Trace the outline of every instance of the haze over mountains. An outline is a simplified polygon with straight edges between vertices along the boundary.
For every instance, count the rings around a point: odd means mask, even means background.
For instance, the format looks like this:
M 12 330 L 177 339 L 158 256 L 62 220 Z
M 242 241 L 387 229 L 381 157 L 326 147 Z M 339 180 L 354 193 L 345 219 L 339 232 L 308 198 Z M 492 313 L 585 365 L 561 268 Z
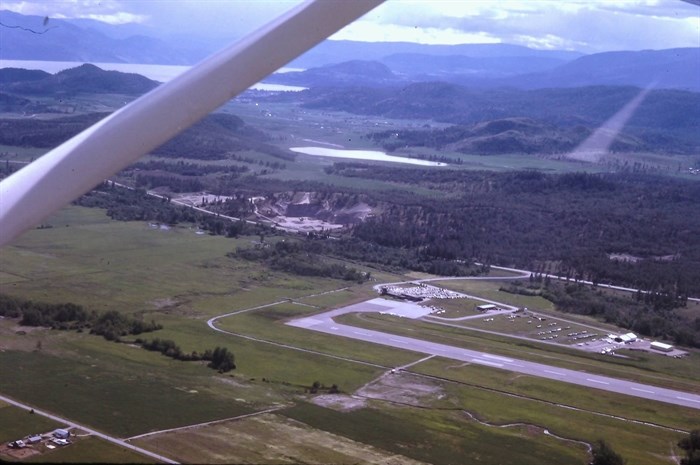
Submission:
M 508 44 L 431 45 L 402 42 L 359 42 L 326 40 L 288 65 L 308 69 L 300 73 L 289 73 L 268 78 L 272 82 L 309 86 L 328 85 L 397 85 L 425 81 L 444 81 L 475 87 L 516 87 L 528 89 L 554 87 L 574 87 L 594 85 L 630 85 L 639 87 L 670 88 L 700 91 L 700 47 L 660 50 L 610 52 L 585 55 L 578 52 L 561 50 L 539 50 Z M 0 55 L 3 59 L 184 65 L 193 64 L 227 44 L 232 37 L 218 41 L 157 35 L 156 31 L 137 25 L 111 25 L 94 20 L 78 19 L 68 20 L 52 19 L 44 26 L 44 17 L 23 15 L 8 11 L 0 11 L 0 20 L 3 24 Z
M 570 150 L 636 96 L 641 88 L 653 88 L 617 138 L 612 150 L 692 153 L 700 148 L 700 48 L 610 52 L 587 55 L 570 51 L 533 49 L 507 44 L 430 45 L 400 42 L 379 42 L 325 41 L 289 64 L 305 70 L 271 75 L 265 81 L 311 88 L 299 94 L 277 97 L 306 107 L 396 118 L 432 120 L 458 125 L 453 130 L 376 134 L 372 139 L 387 150 L 405 147 L 427 147 L 485 154 L 514 152 L 531 153 L 557 153 Z M 0 57 L 14 59 L 175 64 L 192 64 L 225 43 L 172 41 L 168 38 L 147 36 L 153 31 L 139 25 L 115 26 L 92 20 L 51 20 L 44 26 L 43 18 L 0 11 L 2 24 L 20 27 L 3 29 Z M 14 69 L 0 69 L 0 106 L 4 111 L 27 112 L 67 112 L 62 107 L 31 100 L 35 97 L 82 93 L 109 93 L 139 96 L 158 84 L 138 75 L 105 71 L 89 64 L 54 74 Z
M 503 50 L 498 46 L 492 46 L 491 50 L 497 55 L 477 57 L 469 55 L 435 55 L 420 53 L 393 54 L 376 60 L 357 60 L 311 68 L 304 71 L 273 75 L 268 78 L 269 82 L 298 85 L 310 87 L 322 85 L 328 86 L 349 85 L 386 86 L 428 81 L 444 81 L 479 88 L 513 87 L 525 89 L 611 85 L 678 89 L 700 91 L 700 48 L 686 48 L 655 51 L 625 52 L 609 52 L 583 56 L 569 60 L 551 56 L 529 55 L 530 49 L 519 47 L 511 51 L 521 55 L 497 56 Z M 482 53 L 489 48 L 485 45 Z

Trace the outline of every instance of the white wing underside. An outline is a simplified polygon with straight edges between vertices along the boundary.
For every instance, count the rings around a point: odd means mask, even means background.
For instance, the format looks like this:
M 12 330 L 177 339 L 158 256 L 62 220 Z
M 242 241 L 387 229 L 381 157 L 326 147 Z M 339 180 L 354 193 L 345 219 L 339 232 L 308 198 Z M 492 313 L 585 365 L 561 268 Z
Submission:
M 300 5 L 238 42 L 211 56 L 181 75 L 122 108 L 51 151 L 26 167 L 0 182 L 0 246 L 7 244 L 54 212 L 198 121 L 206 115 L 304 52 L 383 2 L 383 0 L 311 0 Z

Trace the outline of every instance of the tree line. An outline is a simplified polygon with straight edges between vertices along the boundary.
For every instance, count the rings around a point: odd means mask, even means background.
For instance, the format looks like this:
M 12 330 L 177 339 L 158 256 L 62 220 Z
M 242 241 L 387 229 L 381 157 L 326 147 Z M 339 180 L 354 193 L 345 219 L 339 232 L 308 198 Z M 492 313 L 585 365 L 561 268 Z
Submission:
M 189 353 L 183 352 L 181 348 L 172 340 L 162 339 L 156 338 L 149 341 L 138 338 L 134 341 L 146 350 L 158 352 L 168 357 L 181 361 L 208 361 L 208 367 L 218 370 L 221 373 L 230 371 L 236 368 L 235 357 L 233 353 L 227 348 L 218 346 L 214 349 L 208 349 L 200 353 L 196 351 Z
M 26 326 L 32 326 L 47 327 L 60 330 L 76 330 L 80 331 L 89 330 L 91 334 L 101 335 L 106 339 L 112 341 L 119 341 L 121 337 L 155 331 L 163 328 L 153 320 L 148 322 L 114 311 L 99 313 L 94 310 L 89 311 L 82 306 L 72 303 L 50 303 L 38 302 L 0 294 L 0 315 L 11 318 L 20 318 L 19 324 Z
M 309 252 L 302 242 L 295 240 L 283 240 L 272 245 L 261 243 L 256 247 L 243 248 L 239 246 L 234 252 L 228 253 L 229 257 L 261 262 L 273 269 L 304 276 L 316 276 L 357 282 L 362 283 L 370 278 L 370 274 L 339 263 L 329 263 L 321 255 Z
M 147 194 L 145 190 L 137 189 L 132 190 L 116 186 L 112 182 L 106 181 L 78 199 L 73 203 L 81 206 L 105 209 L 108 216 L 113 219 L 123 221 L 153 221 L 171 225 L 182 223 L 192 223 L 213 235 L 222 235 L 233 237 L 240 235 L 256 235 L 269 232 L 270 228 L 261 224 L 251 224 L 244 221 L 232 221 L 198 211 L 194 209 L 171 203 L 168 198 L 158 198 Z M 248 201 L 237 198 L 223 204 L 222 213 L 232 216 L 243 217 L 247 216 L 252 209 Z

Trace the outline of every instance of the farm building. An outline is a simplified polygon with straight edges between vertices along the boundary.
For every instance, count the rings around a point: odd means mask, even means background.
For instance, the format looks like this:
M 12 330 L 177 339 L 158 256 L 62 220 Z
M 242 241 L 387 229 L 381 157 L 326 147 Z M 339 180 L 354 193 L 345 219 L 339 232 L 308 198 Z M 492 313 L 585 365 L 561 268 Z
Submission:
M 615 341 L 621 343 L 626 343 L 625 344 L 637 341 L 638 338 L 636 334 L 632 333 L 626 333 L 628 334 L 618 335 L 610 335 L 609 337 Z
M 673 346 L 671 345 L 655 341 L 650 343 L 650 348 L 653 349 L 664 352 L 670 352 L 673 350 Z
M 62 439 L 68 439 L 70 435 L 70 432 L 64 429 L 58 429 L 54 431 L 53 435 L 55 438 Z
M 36 444 L 40 442 L 41 442 L 42 437 L 39 435 L 32 435 L 34 436 L 30 436 L 27 438 L 27 442 L 30 444 Z

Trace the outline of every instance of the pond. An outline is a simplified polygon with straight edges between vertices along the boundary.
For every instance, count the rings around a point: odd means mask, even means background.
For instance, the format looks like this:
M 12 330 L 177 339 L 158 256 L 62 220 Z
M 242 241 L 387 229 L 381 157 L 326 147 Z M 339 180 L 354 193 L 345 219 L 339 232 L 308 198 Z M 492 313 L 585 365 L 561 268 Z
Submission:
M 340 158 L 346 158 L 373 161 L 380 161 L 411 164 L 425 166 L 446 166 L 446 163 L 389 155 L 381 151 L 365 150 L 356 150 L 336 149 L 321 147 L 295 147 L 288 149 L 294 152 L 308 155 L 325 157 Z

